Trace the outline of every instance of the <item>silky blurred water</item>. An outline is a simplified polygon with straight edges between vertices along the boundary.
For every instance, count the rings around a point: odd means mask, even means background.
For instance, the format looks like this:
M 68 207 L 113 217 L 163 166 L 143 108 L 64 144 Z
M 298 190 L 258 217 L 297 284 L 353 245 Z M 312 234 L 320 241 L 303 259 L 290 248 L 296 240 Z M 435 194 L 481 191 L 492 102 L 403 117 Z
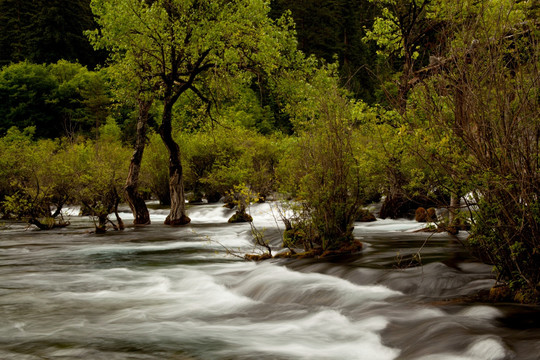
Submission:
M 431 360 L 470 359 L 540 359 L 540 311 L 536 308 L 504 304 L 495 305 L 445 300 L 471 296 L 494 285 L 491 267 L 473 261 L 453 237 L 441 234 L 414 233 L 422 225 L 408 220 L 381 220 L 356 226 L 355 234 L 366 246 L 361 254 L 323 260 L 272 260 L 261 263 L 245 262 L 238 256 L 259 251 L 252 243 L 249 224 L 227 224 L 233 212 L 218 205 L 198 205 L 188 210 L 193 223 L 185 227 L 173 228 L 162 225 L 167 210 L 151 210 L 153 225 L 100 235 L 91 233 L 92 223 L 86 218 L 71 216 L 72 226 L 44 233 L 20 224 L 6 224 L 0 232 L 0 359 L 364 359 L 368 360 L 413 359 Z M 256 225 L 275 246 L 279 245 L 281 234 L 269 204 L 259 204 L 250 208 Z M 129 224 L 131 215 L 123 212 L 124 221 Z

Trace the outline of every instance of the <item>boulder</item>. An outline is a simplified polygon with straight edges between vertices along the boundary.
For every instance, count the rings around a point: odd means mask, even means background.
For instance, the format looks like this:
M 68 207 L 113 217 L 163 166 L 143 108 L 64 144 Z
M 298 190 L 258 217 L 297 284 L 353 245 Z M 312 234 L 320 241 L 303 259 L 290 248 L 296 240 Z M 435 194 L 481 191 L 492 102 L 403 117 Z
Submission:
M 356 219 L 357 222 L 371 222 L 376 221 L 376 219 L 375 215 L 368 210 L 366 209 L 361 209 Z
M 250 215 L 245 212 L 241 212 L 237 211 L 228 221 L 230 223 L 237 223 L 252 222 L 253 220 L 254 219 Z
M 426 209 L 422 207 L 418 207 L 415 212 L 415 220 L 418 222 L 426 222 L 428 217 L 428 215 Z

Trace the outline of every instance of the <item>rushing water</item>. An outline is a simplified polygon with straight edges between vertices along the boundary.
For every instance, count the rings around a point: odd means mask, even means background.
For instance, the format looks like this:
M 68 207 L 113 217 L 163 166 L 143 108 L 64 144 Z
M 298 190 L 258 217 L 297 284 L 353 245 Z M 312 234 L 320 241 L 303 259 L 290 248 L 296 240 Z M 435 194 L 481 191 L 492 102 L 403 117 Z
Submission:
M 366 245 L 362 254 L 324 260 L 272 260 L 261 263 L 246 262 L 234 255 L 254 252 L 248 224 L 227 224 L 231 212 L 217 205 L 201 205 L 190 209 L 191 225 L 174 229 L 162 225 L 166 212 L 152 210 L 153 225 L 100 235 L 92 234 L 89 220 L 73 216 L 71 227 L 47 232 L 37 231 L 20 224 L 12 224 L 0 230 L 0 359 L 360 359 L 371 360 L 410 359 L 433 360 L 466 360 L 540 359 L 540 311 L 536 308 L 508 305 L 477 304 L 445 300 L 468 296 L 490 288 L 494 282 L 490 267 L 471 260 L 456 241 L 448 236 L 411 232 L 419 226 L 415 222 L 384 220 L 356 226 L 355 234 Z M 279 244 L 280 236 L 268 204 L 261 204 L 251 209 L 256 224 L 275 245 Z M 412 261 L 421 262 L 424 266 L 407 267 Z

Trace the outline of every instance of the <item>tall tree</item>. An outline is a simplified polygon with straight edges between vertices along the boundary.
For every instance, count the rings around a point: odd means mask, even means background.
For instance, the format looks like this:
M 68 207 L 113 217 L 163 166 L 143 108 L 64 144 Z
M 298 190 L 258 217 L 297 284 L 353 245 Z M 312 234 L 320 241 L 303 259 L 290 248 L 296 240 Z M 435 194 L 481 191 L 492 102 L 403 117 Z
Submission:
M 367 31 L 366 40 L 374 40 L 379 47 L 378 54 L 398 60 L 401 72 L 398 84 L 398 92 L 395 101 L 395 105 L 401 113 L 405 113 L 408 94 L 411 88 L 411 81 L 414 75 L 414 71 L 429 55 L 428 39 L 435 35 L 440 26 L 440 21 L 433 15 L 439 5 L 437 0 L 408 0 L 404 1 L 390 0 L 368 0 L 379 5 L 382 14 L 375 19 L 372 30 Z
M 272 16 L 277 17 L 289 9 L 295 21 L 300 50 L 310 55 L 315 55 L 319 58 L 329 62 L 339 61 L 342 84 L 366 101 L 374 101 L 374 91 L 376 83 L 373 76 L 376 57 L 375 48 L 362 40 L 366 32 L 365 28 L 371 28 L 373 21 L 378 13 L 378 7 L 368 0 L 271 0 Z
M 92 68 L 103 60 L 103 55 L 94 51 L 84 35 L 84 31 L 95 27 L 90 8 L 90 0 L 74 0 L 70 1 L 54 0 L 0 0 L 0 65 L 26 60 L 38 63 L 52 63 L 62 59 L 79 62 Z
M 145 1 L 139 0 L 93 0 L 91 5 L 101 29 L 93 33 L 93 40 L 96 46 L 107 48 L 113 52 L 112 59 L 118 62 L 129 61 L 135 65 L 141 76 L 156 85 L 156 93 L 163 104 L 161 123 L 159 129 L 161 137 L 169 152 L 169 186 L 171 197 L 171 211 L 164 223 L 172 225 L 179 225 L 191 222 L 185 211 L 183 173 L 178 144 L 174 141 L 172 123 L 173 107 L 184 93 L 190 91 L 205 101 L 209 101 L 204 94 L 205 81 L 209 78 L 221 76 L 219 72 L 232 72 L 247 68 L 250 63 L 265 63 L 270 68 L 276 65 L 283 36 L 287 36 L 286 29 L 278 29 L 267 16 L 269 9 L 263 0 L 252 1 L 168 0 Z
M 440 54 L 441 65 L 431 70 L 416 107 L 420 112 L 419 117 L 428 121 L 425 126 L 434 131 L 437 137 L 448 140 L 452 149 L 458 149 L 464 153 L 461 162 L 451 166 L 452 159 L 441 159 L 447 173 L 459 182 L 468 184 L 475 202 L 469 243 L 480 257 L 494 265 L 499 280 L 506 281 L 519 301 L 539 303 L 540 299 L 540 161 L 540 98 L 538 94 L 540 87 L 540 53 L 539 24 L 537 19 L 528 17 L 536 10 L 534 2 L 523 2 L 515 0 L 483 0 L 475 2 L 459 1 L 444 9 L 448 15 L 454 13 L 448 52 Z
M 58 87 L 58 82 L 48 71 L 46 66 L 22 62 L 4 67 L 0 73 L 0 135 L 4 135 L 10 127 L 16 126 L 21 129 L 35 125 L 37 137 L 53 137 L 62 132 L 61 124 L 57 120 L 59 116 L 58 109 L 54 104 L 55 94 Z
M 33 1 L 23 0 L 0 0 L 0 65 L 8 64 L 11 62 L 18 62 L 27 58 L 27 44 L 30 37 L 31 26 L 35 11 L 35 7 Z

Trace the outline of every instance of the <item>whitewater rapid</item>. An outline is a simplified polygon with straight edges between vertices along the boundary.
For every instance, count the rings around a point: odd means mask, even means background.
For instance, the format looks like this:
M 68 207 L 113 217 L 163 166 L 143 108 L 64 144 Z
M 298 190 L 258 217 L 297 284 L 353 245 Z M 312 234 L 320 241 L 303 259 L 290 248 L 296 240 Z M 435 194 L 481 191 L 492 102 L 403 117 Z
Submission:
M 16 223 L 0 231 L 0 359 L 355 359 L 378 360 L 410 359 L 427 360 L 473 360 L 538 359 L 540 335 L 534 327 L 514 330 L 500 322 L 508 313 L 507 309 L 486 304 L 437 304 L 448 298 L 469 295 L 492 286 L 494 281 L 489 267 L 470 260 L 461 260 L 461 249 L 445 235 L 432 236 L 426 243 L 426 234 L 414 233 L 421 225 L 408 220 L 385 220 L 356 226 L 355 235 L 366 244 L 364 253 L 355 257 L 324 260 L 272 260 L 260 263 L 248 262 L 240 258 L 244 253 L 262 251 L 253 245 L 250 226 L 246 224 L 228 224 L 227 219 L 235 212 L 218 205 L 201 205 L 188 210 L 193 223 L 185 227 L 175 228 L 163 226 L 166 210 L 151 210 L 152 225 L 99 235 L 92 234 L 90 220 L 72 215 L 72 227 L 46 232 L 36 231 Z M 280 241 L 279 222 L 267 203 L 251 207 L 256 227 L 277 245 Z M 406 261 L 420 249 L 424 252 L 424 267 L 399 267 L 399 260 Z M 131 215 L 126 212 L 121 214 L 127 224 Z

